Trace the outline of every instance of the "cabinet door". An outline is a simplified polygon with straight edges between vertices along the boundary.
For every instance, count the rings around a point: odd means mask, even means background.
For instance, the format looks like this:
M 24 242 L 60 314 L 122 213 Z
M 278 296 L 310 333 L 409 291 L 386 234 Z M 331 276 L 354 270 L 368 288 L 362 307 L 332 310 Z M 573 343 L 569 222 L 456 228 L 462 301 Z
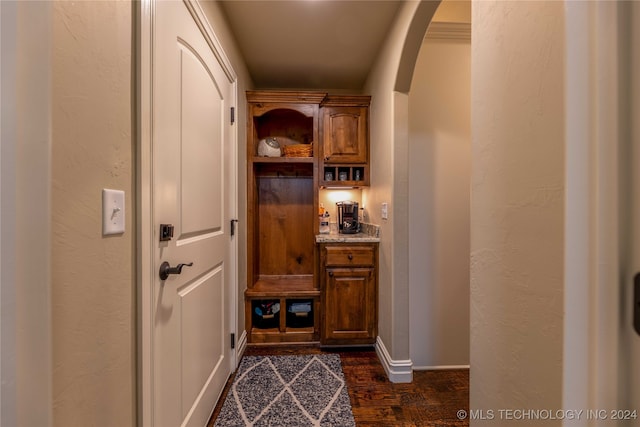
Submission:
M 368 160 L 367 145 L 368 137 L 368 116 L 366 107 L 323 107 L 323 151 L 324 161 L 328 163 L 366 163 Z
M 324 304 L 325 316 L 323 336 L 322 340 L 324 344 L 369 344 L 375 341 L 377 330 L 376 319 L 375 270 L 371 268 L 328 268 L 325 273 L 325 299 Z

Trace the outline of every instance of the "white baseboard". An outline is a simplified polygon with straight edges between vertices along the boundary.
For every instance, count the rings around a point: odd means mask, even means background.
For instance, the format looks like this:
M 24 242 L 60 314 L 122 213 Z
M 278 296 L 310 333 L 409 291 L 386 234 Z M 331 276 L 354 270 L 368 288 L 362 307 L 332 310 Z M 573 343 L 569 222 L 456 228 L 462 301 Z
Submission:
M 411 360 L 393 360 L 390 356 L 381 338 L 378 335 L 375 346 L 376 352 L 385 370 L 390 381 L 394 383 L 411 383 L 413 379 L 413 372 Z
M 238 365 L 246 349 L 247 345 L 247 335 L 246 330 L 243 330 L 236 344 L 236 364 Z M 234 372 L 237 367 L 238 366 L 234 367 Z
M 446 365 L 424 366 L 415 366 L 414 364 L 413 369 L 415 371 L 440 370 L 447 370 L 466 369 L 470 369 L 470 365 Z

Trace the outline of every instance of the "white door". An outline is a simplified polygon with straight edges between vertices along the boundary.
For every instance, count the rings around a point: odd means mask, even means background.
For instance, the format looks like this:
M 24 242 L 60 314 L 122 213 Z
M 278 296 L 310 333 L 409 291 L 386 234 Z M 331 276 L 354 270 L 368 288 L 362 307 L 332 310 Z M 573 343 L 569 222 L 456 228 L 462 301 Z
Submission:
M 231 371 L 229 313 L 230 305 L 229 234 L 229 195 L 227 180 L 229 176 L 231 131 L 230 114 L 233 87 L 196 23 L 187 5 L 180 1 L 158 1 L 156 5 L 153 93 L 153 228 L 157 231 L 154 258 L 156 272 L 165 261 L 175 268 L 182 263 L 194 263 L 183 267 L 180 274 L 172 274 L 163 281 L 157 273 L 154 282 L 153 327 L 154 331 L 153 360 L 153 425 L 158 426 L 205 426 Z M 161 223 L 174 226 L 171 240 L 160 241 Z

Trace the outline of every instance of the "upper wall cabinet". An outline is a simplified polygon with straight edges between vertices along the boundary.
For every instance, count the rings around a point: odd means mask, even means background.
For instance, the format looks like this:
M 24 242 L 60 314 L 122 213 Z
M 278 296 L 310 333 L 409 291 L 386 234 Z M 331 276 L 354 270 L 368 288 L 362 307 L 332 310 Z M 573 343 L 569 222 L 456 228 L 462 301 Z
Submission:
M 369 184 L 369 112 L 370 96 L 351 96 L 327 95 L 320 105 L 321 126 L 320 130 L 321 148 L 320 158 L 322 175 L 320 177 L 321 185 L 330 186 L 356 186 Z
M 368 108 L 370 100 L 370 96 L 327 96 L 321 103 L 323 160 L 327 163 L 368 163 Z

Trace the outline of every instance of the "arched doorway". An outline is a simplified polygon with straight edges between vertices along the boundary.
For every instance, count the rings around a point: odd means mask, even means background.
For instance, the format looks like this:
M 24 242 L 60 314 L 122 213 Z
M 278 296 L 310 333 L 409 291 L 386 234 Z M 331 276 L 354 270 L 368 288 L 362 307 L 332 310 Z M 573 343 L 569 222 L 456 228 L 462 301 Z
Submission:
M 417 57 L 408 98 L 409 130 L 409 165 L 408 206 L 410 227 L 409 242 L 409 264 L 410 356 L 414 370 L 465 367 L 469 367 L 469 290 L 471 139 L 470 107 L 471 87 L 471 45 L 470 2 L 453 2 L 444 0 L 432 20 Z

